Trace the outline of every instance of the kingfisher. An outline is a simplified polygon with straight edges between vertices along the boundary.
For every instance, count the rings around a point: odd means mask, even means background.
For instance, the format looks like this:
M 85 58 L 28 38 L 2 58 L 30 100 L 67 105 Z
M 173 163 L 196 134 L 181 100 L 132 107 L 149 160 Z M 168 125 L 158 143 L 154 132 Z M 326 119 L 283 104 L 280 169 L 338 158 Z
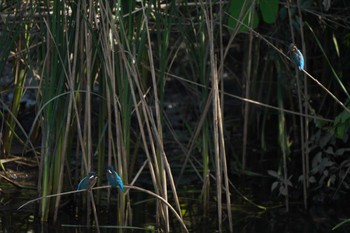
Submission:
M 89 172 L 87 176 L 86 176 L 80 181 L 78 185 L 77 190 L 82 190 L 86 189 L 87 191 L 91 189 L 96 183 L 98 177 L 97 176 L 95 172 Z
M 124 191 L 124 187 L 123 182 L 121 178 L 118 174 L 114 169 L 113 166 L 109 166 L 107 170 L 107 177 L 109 185 L 113 186 L 112 187 L 112 188 L 116 188 L 118 186 L 123 193 Z
M 289 48 L 289 52 L 287 53 L 290 53 L 292 59 L 296 64 L 298 66 L 299 70 L 303 70 L 304 68 L 304 58 L 302 54 L 298 48 L 293 44 L 290 44 Z

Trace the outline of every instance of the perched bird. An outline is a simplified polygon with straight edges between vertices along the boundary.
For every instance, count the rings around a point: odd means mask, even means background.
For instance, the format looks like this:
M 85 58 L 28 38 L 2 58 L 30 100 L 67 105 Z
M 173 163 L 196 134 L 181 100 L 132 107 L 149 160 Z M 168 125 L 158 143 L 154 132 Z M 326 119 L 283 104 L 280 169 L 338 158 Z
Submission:
M 292 59 L 296 64 L 298 66 L 299 70 L 303 70 L 304 68 L 304 58 L 302 54 L 298 48 L 293 44 L 290 44 L 289 48 L 289 52 Z
M 107 170 L 107 175 L 108 183 L 113 187 L 111 188 L 116 188 L 118 186 L 123 193 L 124 191 L 124 187 L 123 182 L 121 178 L 118 174 L 114 169 L 112 166 L 109 166 Z
M 82 189 L 90 190 L 96 183 L 98 177 L 97 176 L 95 172 L 89 172 L 87 176 L 86 176 L 80 181 L 78 185 L 77 190 L 84 190 Z

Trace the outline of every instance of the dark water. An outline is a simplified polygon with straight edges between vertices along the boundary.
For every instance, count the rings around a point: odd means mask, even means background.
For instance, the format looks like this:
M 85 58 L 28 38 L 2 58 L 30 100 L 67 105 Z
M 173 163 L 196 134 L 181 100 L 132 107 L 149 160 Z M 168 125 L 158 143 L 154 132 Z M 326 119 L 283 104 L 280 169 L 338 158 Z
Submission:
M 331 229 L 348 216 L 338 216 L 342 215 L 336 210 L 332 208 L 322 207 L 311 207 L 309 211 L 297 210 L 293 210 L 289 213 L 285 213 L 283 209 L 268 211 L 260 216 L 254 216 L 248 217 L 239 224 L 238 225 L 238 232 L 247 232 L 278 233 L 296 233 L 294 232 L 303 233 L 315 233 L 338 232 L 350 232 L 350 225 L 344 225 L 333 232 Z
M 291 211 L 287 214 L 283 207 L 276 208 L 265 211 L 259 210 L 258 208 L 247 205 L 234 205 L 233 216 L 234 228 L 234 232 L 243 233 L 257 232 L 262 233 L 309 233 L 350 232 L 350 224 L 346 224 L 332 232 L 332 228 L 343 220 L 349 217 L 349 206 L 311 206 L 308 211 L 304 211 L 301 206 L 296 204 L 291 206 Z M 33 232 L 37 233 L 82 232 L 97 232 L 96 228 L 92 227 L 85 227 L 86 221 L 86 212 L 82 211 L 79 213 L 83 216 L 78 217 L 75 213 L 75 207 L 69 206 L 63 207 L 63 211 L 59 212 L 59 217 L 57 223 L 49 223 L 41 224 L 35 216 L 33 207 L 18 211 L 15 204 L 13 203 L 13 208 L 5 208 L 6 203 L 2 202 L 0 213 L 0 223 L 1 227 L 0 232 Z M 190 232 L 216 232 L 217 223 L 215 209 L 211 211 L 206 219 L 196 215 L 200 210 L 198 205 L 192 203 L 186 207 L 187 211 L 184 217 Z M 122 232 L 154 232 L 145 228 L 155 229 L 154 208 L 153 204 L 141 203 L 137 206 L 133 206 L 133 226 L 141 229 L 125 230 Z M 116 209 L 112 208 L 98 207 L 98 219 L 100 226 L 100 232 L 118 232 Z M 171 228 L 173 232 L 181 232 L 180 224 L 173 217 Z M 223 215 L 224 219 L 223 232 L 228 232 L 228 223 L 227 216 Z M 92 215 L 90 219 L 94 223 Z
M 350 217 L 350 204 L 343 200 L 337 204 L 324 205 L 311 203 L 308 210 L 304 211 L 302 203 L 291 203 L 289 214 L 282 205 L 276 207 L 276 201 L 262 204 L 268 210 L 262 210 L 240 199 L 236 193 L 232 192 L 235 197 L 232 207 L 233 213 L 234 232 L 241 233 L 324 233 L 333 232 L 350 233 L 350 224 L 345 224 L 332 232 L 333 227 Z M 76 195 L 62 200 L 63 205 L 59 213 L 57 223 L 50 222 L 42 224 L 36 215 L 37 203 L 31 204 L 20 210 L 16 210 L 20 205 L 36 197 L 36 191 L 19 189 L 14 188 L 5 183 L 0 183 L 1 190 L 0 197 L 0 232 L 32 232 L 36 233 L 83 232 L 97 232 L 96 228 L 90 227 L 94 220 L 93 215 L 87 217 L 85 208 L 82 208 Z M 197 188 L 189 188 L 179 192 L 181 206 L 186 224 L 190 232 L 216 232 L 217 226 L 216 205 L 215 200 L 210 200 L 208 216 L 204 219 L 202 205 L 198 202 L 200 194 Z M 123 232 L 154 232 L 146 229 L 157 229 L 156 225 L 155 214 L 156 209 L 155 200 L 138 192 L 130 192 L 132 215 L 132 224 L 133 230 L 129 229 Z M 102 203 L 97 207 L 100 232 L 118 232 L 117 219 L 117 200 L 116 195 L 107 207 L 106 202 Z M 181 226 L 175 217 L 170 213 L 172 232 L 181 232 Z M 227 215 L 224 208 L 223 221 L 223 232 L 229 232 Z M 257 195 L 257 190 L 249 192 Z M 267 191 L 259 190 L 263 193 Z

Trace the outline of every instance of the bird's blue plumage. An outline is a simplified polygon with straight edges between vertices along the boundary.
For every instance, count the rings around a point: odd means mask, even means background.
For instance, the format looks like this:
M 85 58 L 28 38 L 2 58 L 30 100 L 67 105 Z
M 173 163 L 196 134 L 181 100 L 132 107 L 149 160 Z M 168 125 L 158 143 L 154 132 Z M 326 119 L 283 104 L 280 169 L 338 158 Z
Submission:
M 123 193 L 124 191 L 124 187 L 123 182 L 121 178 L 118 174 L 114 169 L 112 166 L 109 166 L 107 170 L 107 175 L 108 183 L 113 187 L 111 188 L 116 188 L 118 186 Z
M 97 176 L 95 172 L 89 172 L 87 176 L 86 176 L 80 181 L 78 185 L 77 190 L 81 190 L 85 189 L 89 190 L 90 189 L 95 185 L 97 178 Z
M 296 64 L 298 66 L 299 70 L 303 70 L 304 68 L 304 58 L 302 54 L 298 48 L 293 44 L 291 44 L 289 48 L 289 51 L 292 59 Z

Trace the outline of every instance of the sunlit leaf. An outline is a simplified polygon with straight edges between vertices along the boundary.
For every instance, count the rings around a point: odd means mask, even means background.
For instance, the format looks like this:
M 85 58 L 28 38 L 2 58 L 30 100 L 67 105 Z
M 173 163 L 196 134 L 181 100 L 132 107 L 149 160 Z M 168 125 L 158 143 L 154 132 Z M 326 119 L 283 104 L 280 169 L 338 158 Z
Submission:
M 279 179 L 280 177 L 277 172 L 272 170 L 268 170 L 267 172 L 269 175 Z
M 279 183 L 279 182 L 276 181 L 272 183 L 271 188 L 271 192 L 275 190 Z
M 332 36 L 333 40 L 333 41 L 337 54 L 338 58 L 340 56 L 339 49 L 339 47 L 336 36 L 335 36 L 333 32 L 333 38 Z

